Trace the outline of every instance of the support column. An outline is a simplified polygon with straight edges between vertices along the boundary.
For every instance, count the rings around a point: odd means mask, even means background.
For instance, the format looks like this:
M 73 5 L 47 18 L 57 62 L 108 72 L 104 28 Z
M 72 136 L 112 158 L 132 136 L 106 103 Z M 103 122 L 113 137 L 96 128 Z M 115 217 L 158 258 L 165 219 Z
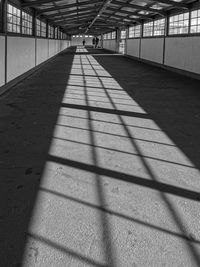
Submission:
M 7 47 L 7 0 L 3 0 L 5 1 L 2 1 L 1 6 L 2 22 L 1 20 L 2 24 L 2 28 L 1 29 L 2 31 L 5 35 L 5 79 L 4 77 L 5 81 L 4 81 L 6 85 L 7 83 L 7 54 L 8 56 Z

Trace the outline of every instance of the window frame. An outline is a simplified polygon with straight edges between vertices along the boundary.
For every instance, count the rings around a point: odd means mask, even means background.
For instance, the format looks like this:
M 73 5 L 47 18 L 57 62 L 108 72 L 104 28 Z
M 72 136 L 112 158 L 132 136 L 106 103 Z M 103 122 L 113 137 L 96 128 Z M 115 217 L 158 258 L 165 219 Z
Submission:
M 190 31 L 191 15 L 191 10 L 187 10 L 189 11 L 183 12 L 175 13 L 168 16 L 168 28 L 167 35 L 168 37 L 181 36 L 190 36 Z M 183 19 L 184 22 L 184 14 L 187 14 L 188 12 L 188 19 L 185 20 L 188 21 L 188 25 L 187 26 L 188 31 L 187 32 L 179 33 L 170 33 L 170 18 L 177 16 L 179 16 L 183 15 Z M 178 20 L 176 21 L 178 22 L 182 21 L 182 20 Z M 173 22 L 177 22 L 175 21 L 173 21 Z
M 51 39 L 55 39 L 55 28 L 52 24 L 48 24 L 48 37 L 46 38 Z
M 142 38 L 150 38 L 154 37 L 153 32 L 154 34 L 154 21 L 152 20 L 150 21 L 148 21 L 143 23 L 142 32 Z M 150 26 L 151 31 L 151 35 L 147 35 L 143 34 L 145 33 L 145 25 L 149 25 L 147 24 L 151 25 L 152 24 L 151 28 Z
M 198 26 L 200 27 L 200 7 L 197 7 L 190 10 L 190 16 L 189 31 L 189 35 L 192 36 L 200 36 L 200 31 L 195 32 L 191 32 L 191 27 L 194 26 Z M 193 20 L 192 16 L 192 12 L 195 12 L 196 10 L 198 14 L 199 13 L 196 18 L 197 18 L 197 19 L 199 22 L 199 24 L 195 25 L 192 25 L 192 18 Z
M 26 36 L 33 36 L 34 20 L 34 16 L 27 11 L 22 9 L 21 10 L 21 35 Z M 23 13 L 27 15 L 27 16 L 31 18 L 31 23 L 31 27 L 29 27 L 23 26 L 23 19 L 22 15 L 23 17 Z M 23 28 L 26 29 L 32 30 L 31 31 L 29 35 L 29 33 L 25 33 L 23 32 Z M 30 23 L 30 21 L 28 20 L 24 20 L 24 21 L 28 21 L 26 22 Z
M 127 38 L 127 29 L 122 29 L 124 30 L 120 30 L 120 40 L 126 40 Z M 122 33 L 123 32 L 125 33 L 124 37 Z
M 165 16 L 164 18 L 156 19 L 153 21 L 153 37 L 161 37 L 166 35 L 166 31 L 167 29 L 166 25 L 167 27 L 166 22 L 167 18 Z M 159 29 L 155 30 L 156 25 L 155 24 L 157 22 L 161 21 L 164 20 L 164 23 L 160 25 L 157 25 L 158 26 L 162 26 L 163 24 L 164 28 L 162 29 Z M 155 32 L 161 31 L 163 30 L 163 33 L 159 34 L 155 34 Z
M 142 24 L 137 24 L 135 25 L 129 26 L 128 29 L 128 39 L 140 39 L 142 36 Z M 140 28 L 140 32 L 139 36 L 131 36 L 130 38 L 130 28 L 135 28 L 139 26 Z M 136 32 L 136 30 L 134 30 L 134 35 Z
M 7 34 L 12 35 L 17 35 L 17 36 L 21 35 L 22 19 L 22 11 L 20 7 L 15 4 L 8 2 L 7 1 L 6 14 L 6 22 L 5 29 L 7 33 Z M 13 18 L 13 15 L 13 13 L 10 13 L 9 10 L 9 4 L 12 8 L 13 11 L 13 8 L 17 9 L 19 12 L 19 16 L 15 16 L 14 17 L 17 17 L 19 20 L 19 24 L 13 23 L 8 21 L 8 15 L 11 14 Z M 17 31 L 12 31 L 14 30 L 10 31 L 8 28 L 9 24 L 12 25 L 12 29 L 13 29 L 13 25 L 15 25 L 19 27 L 19 32 Z
M 36 25 L 35 23 L 36 29 L 36 37 L 39 38 L 47 38 L 47 22 L 39 18 L 36 18 L 36 23 L 35 21 Z M 40 28 L 39 27 L 39 31 L 38 30 L 38 24 Z M 40 24 L 37 23 L 39 20 Z M 45 27 L 42 26 L 46 25 L 45 26 Z M 38 31 L 39 33 L 38 35 Z M 46 30 L 43 30 L 44 29 Z

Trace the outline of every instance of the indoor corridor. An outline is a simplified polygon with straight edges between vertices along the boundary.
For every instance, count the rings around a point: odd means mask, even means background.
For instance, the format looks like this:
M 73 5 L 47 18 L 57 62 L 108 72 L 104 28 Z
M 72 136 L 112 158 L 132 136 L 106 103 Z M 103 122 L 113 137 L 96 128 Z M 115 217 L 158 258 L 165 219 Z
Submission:
M 3 242 L 0 251 L 0 266 L 50 266 L 73 266 L 119 267 L 178 266 L 200 266 L 200 148 L 200 125 L 199 120 L 200 100 L 199 81 L 184 77 L 107 51 L 79 46 L 69 48 L 58 55 L 33 74 L 0 97 L 0 183 L 0 200 L 2 207 L 0 217 L 0 235 Z

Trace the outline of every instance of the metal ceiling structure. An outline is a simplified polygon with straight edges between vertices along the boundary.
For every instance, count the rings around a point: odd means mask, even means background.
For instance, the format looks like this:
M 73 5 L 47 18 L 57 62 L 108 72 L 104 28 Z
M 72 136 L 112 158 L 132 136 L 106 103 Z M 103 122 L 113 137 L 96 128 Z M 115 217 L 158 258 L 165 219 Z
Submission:
M 194 2 L 200 2 L 195 0 L 123 0 L 53 0 L 24 0 L 22 6 L 27 7 L 34 8 L 37 16 L 45 17 L 52 23 L 63 28 L 67 34 L 73 35 L 86 33 L 95 35 L 104 33 L 115 30 L 117 28 L 125 27 L 136 23 L 140 23 L 146 20 L 162 17 L 172 12 L 182 12 L 188 10 Z

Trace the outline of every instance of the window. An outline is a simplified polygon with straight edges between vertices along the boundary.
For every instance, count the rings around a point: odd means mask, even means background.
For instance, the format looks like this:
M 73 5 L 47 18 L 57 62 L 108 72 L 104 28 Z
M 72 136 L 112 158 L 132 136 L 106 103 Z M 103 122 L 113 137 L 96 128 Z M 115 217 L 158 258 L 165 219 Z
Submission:
M 126 30 L 121 30 L 121 33 L 120 38 L 122 39 L 126 39 Z
M 21 13 L 20 9 L 17 8 L 9 4 L 7 6 L 7 31 L 10 32 L 19 33 L 21 32 L 20 28 L 21 24 Z
M 196 10 L 191 12 L 191 20 L 190 33 L 200 33 L 200 9 Z
M 113 31 L 111 34 L 111 39 L 116 39 L 116 31 Z
M 55 39 L 58 39 L 58 28 L 56 26 L 55 31 Z
M 42 37 L 46 37 L 46 34 L 47 26 L 45 22 L 41 22 L 41 35 Z
M 22 34 L 32 35 L 33 19 L 31 15 L 23 11 L 22 12 Z
M 36 19 L 36 34 L 37 36 L 41 36 L 41 21 L 38 19 Z
M 154 23 L 153 35 L 156 36 L 160 36 L 165 34 L 165 19 L 158 19 L 160 20 L 155 20 Z
M 104 34 L 104 40 L 113 39 L 111 40 L 116 39 L 116 31 L 111 32 L 106 34 Z
M 62 38 L 61 37 L 61 32 L 59 28 L 58 29 L 58 39 Z
M 189 12 L 185 13 L 184 13 L 176 15 L 170 17 L 169 22 L 169 33 L 170 35 L 179 34 L 187 34 L 189 31 Z
M 41 21 L 42 20 L 37 19 L 36 22 L 37 36 L 42 37 L 46 37 L 46 23 Z
M 111 33 L 107 33 L 107 39 L 111 39 Z
M 54 27 L 50 25 L 48 25 L 48 37 L 52 39 L 54 38 Z
M 153 36 L 153 20 L 152 22 L 144 23 L 143 34 L 144 37 L 151 36 Z
M 136 38 L 141 36 L 141 25 L 137 25 L 129 27 L 129 38 Z

